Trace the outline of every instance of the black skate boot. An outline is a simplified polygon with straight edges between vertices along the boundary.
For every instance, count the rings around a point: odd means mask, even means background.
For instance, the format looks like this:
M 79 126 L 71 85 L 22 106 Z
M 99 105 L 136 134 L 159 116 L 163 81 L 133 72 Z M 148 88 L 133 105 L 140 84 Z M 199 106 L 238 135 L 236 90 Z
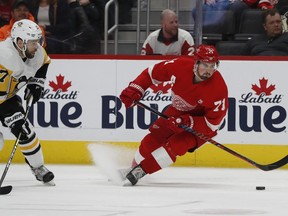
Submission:
M 43 165 L 42 166 L 35 168 L 31 168 L 32 172 L 35 176 L 38 181 L 42 181 L 43 183 L 47 183 L 53 180 L 54 178 L 54 174 L 50 171 Z
M 35 176 L 37 180 L 43 182 L 43 183 L 47 183 L 51 182 L 51 185 L 55 185 L 53 181 L 52 181 L 54 178 L 54 174 L 50 171 L 43 165 L 40 165 L 42 166 L 36 168 L 31 166 L 26 158 L 25 157 L 25 161 L 30 167 L 32 172 Z
M 140 164 L 136 166 L 126 175 L 126 179 L 130 181 L 128 182 L 129 181 L 125 181 L 125 186 L 129 185 L 130 182 L 133 185 L 135 185 L 138 181 L 140 179 L 146 175 L 146 173 L 142 168 Z

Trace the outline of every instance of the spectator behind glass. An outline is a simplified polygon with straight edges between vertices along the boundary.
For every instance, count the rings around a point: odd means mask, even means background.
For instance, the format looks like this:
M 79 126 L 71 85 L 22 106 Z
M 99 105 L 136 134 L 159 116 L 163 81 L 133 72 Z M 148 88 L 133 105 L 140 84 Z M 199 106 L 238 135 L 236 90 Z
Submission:
M 69 23 L 69 6 L 66 0 L 30 0 L 30 10 L 39 26 L 43 27 L 46 33 L 47 47 L 46 49 L 49 54 L 64 54 L 70 52 L 70 48 L 65 41 L 69 36 L 69 32 L 70 28 Z
M 78 0 L 80 1 L 72 0 L 68 0 L 71 11 L 70 12 L 71 32 L 72 36 L 70 41 L 74 46 L 71 47 L 71 52 L 77 54 L 100 54 L 101 52 L 100 44 L 101 36 L 101 30 L 103 19 L 103 14 L 101 10 L 95 3 L 91 3 L 90 0 Z
M 216 23 L 222 18 L 223 14 L 217 14 L 217 17 L 215 17 L 216 15 L 215 13 L 212 17 L 209 13 L 211 11 L 222 11 L 227 9 L 229 5 L 229 0 L 204 0 L 203 3 L 202 7 L 202 11 L 205 12 L 203 16 L 203 25 L 211 25 Z M 192 15 L 195 22 L 196 16 L 196 9 L 195 7 L 192 11 Z
M 132 12 L 131 10 L 133 6 L 133 0 L 118 0 L 119 10 L 119 24 L 124 24 L 131 23 L 132 21 Z
M 242 12 L 246 9 L 264 9 L 262 10 L 268 9 L 272 9 L 277 4 L 278 0 L 228 0 L 231 2 L 228 8 L 230 10 L 234 12 L 236 20 L 236 29 L 239 29 Z
M 11 14 L 11 18 L 9 22 L 9 24 L 5 25 L 0 28 L 0 41 L 4 40 L 9 37 L 10 37 L 12 27 L 15 22 L 20 20 L 23 19 L 28 19 L 34 22 L 35 21 L 33 16 L 29 11 L 28 2 L 24 0 L 15 0 L 14 4 L 12 6 Z M 43 47 L 46 47 L 45 37 L 45 33 L 43 29 L 44 28 L 41 28 L 43 37 Z
M 141 55 L 193 55 L 194 51 L 194 41 L 190 33 L 184 30 L 179 28 L 178 22 L 178 18 L 175 12 L 169 9 L 166 9 L 162 11 L 160 19 L 161 19 L 161 28 L 151 33 L 147 38 L 144 43 L 142 48 Z
M 268 9 L 263 11 L 263 26 L 265 30 L 266 34 L 258 36 L 256 36 L 246 43 L 242 51 L 242 55 L 261 56 L 288 56 L 288 33 L 283 31 L 281 16 L 277 9 Z
M 2 27 L 4 25 L 8 24 L 10 19 L 11 19 L 11 15 L 12 5 L 14 1 L 15 0 L 0 0 L 0 27 Z

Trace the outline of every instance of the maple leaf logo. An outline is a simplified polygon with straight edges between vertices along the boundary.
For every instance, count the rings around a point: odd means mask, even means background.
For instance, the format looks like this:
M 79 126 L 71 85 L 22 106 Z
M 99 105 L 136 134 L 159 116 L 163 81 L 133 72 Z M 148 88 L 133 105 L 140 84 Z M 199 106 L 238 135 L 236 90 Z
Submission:
M 53 81 L 49 81 L 49 86 L 52 87 L 53 91 L 55 92 L 60 89 L 63 92 L 67 92 L 69 87 L 71 87 L 71 81 L 66 81 L 64 84 L 64 75 L 63 77 L 60 73 L 60 75 L 56 76 L 56 83 Z
M 171 87 L 171 84 L 168 83 L 164 84 L 166 83 L 162 83 L 160 84 L 154 85 L 150 87 L 153 91 L 154 93 L 158 93 L 156 92 L 160 91 L 164 94 L 168 93 L 168 91 Z
M 267 88 L 268 79 L 266 79 L 263 77 L 260 81 L 259 79 L 260 86 L 258 86 L 255 84 L 252 85 L 252 91 L 253 89 L 256 93 L 256 95 L 261 95 L 259 94 L 264 93 L 266 96 L 271 95 L 272 91 L 276 90 L 275 89 L 275 85 L 269 85 Z

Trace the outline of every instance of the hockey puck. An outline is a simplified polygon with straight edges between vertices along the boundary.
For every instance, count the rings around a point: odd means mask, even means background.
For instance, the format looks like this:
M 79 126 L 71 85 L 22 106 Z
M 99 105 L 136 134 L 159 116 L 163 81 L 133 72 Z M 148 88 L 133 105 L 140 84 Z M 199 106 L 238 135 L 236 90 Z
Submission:
M 256 186 L 256 190 L 265 190 L 265 186 Z

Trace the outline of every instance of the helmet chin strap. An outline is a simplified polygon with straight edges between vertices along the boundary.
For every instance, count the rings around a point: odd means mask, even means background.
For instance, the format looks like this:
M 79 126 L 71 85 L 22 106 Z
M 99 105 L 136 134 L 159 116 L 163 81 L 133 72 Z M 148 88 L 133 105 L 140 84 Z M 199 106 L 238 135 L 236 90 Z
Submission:
M 26 58 L 26 54 L 25 53 L 26 49 L 23 48 L 21 51 L 23 56 L 25 57 L 23 58 Z
M 16 42 L 16 46 L 19 50 L 24 58 L 26 58 L 26 54 L 25 51 L 27 50 L 27 46 L 25 41 L 23 44 L 23 48 L 20 48 Z

